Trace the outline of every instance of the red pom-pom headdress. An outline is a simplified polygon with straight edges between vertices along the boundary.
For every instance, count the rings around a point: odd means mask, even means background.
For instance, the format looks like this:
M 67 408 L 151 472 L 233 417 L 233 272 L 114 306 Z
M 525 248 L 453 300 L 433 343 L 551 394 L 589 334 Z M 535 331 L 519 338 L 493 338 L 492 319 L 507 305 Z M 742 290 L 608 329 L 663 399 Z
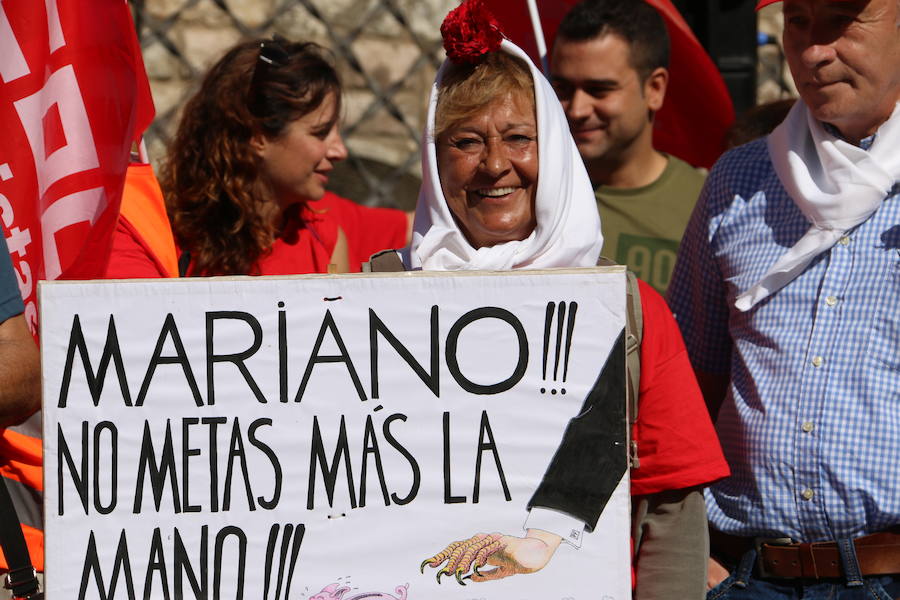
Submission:
M 443 45 L 448 58 L 455 63 L 475 63 L 485 54 L 498 51 L 504 37 L 496 20 L 482 0 L 465 0 L 462 4 L 448 14 L 442 24 L 440 29 L 443 39 Z

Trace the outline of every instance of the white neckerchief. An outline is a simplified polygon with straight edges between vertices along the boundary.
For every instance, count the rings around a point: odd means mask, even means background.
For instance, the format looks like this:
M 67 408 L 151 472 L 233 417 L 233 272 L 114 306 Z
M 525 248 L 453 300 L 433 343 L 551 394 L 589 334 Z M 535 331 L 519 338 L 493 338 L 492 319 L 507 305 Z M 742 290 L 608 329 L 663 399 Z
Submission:
M 592 187 L 585 168 L 570 133 L 564 112 L 551 86 L 523 51 L 507 40 L 503 40 L 501 50 L 520 58 L 528 64 L 534 82 L 539 151 L 539 171 L 535 206 L 537 226 L 528 238 L 476 249 L 472 247 L 458 226 L 444 198 L 438 173 L 434 135 L 434 123 L 438 89 L 446 64 L 439 70 L 432 88 L 423 140 L 422 166 L 423 180 L 418 199 L 411 245 L 399 252 L 407 269 L 442 270 L 505 270 L 523 268 L 579 267 L 596 265 L 602 243 L 599 217 Z
M 745 312 L 760 301 L 783 287 L 799 275 L 816 256 L 832 247 L 847 231 L 867 220 L 880 206 L 900 176 L 900 102 L 896 105 L 891 117 L 877 130 L 874 141 L 867 151 L 832 135 L 812 115 L 804 103 L 798 100 L 782 124 L 777 127 L 767 139 L 769 153 L 776 172 L 784 188 L 804 215 L 812 224 L 806 234 L 776 262 L 756 284 L 736 298 L 735 307 Z

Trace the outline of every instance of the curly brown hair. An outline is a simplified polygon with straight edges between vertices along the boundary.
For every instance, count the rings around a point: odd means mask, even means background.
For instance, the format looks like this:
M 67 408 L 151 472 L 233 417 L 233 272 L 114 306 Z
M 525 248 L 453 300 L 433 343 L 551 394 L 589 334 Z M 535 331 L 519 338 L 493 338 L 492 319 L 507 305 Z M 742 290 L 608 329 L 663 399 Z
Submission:
M 341 83 L 335 69 L 321 47 L 311 42 L 297 43 L 276 38 L 243 42 L 230 50 L 207 72 L 199 89 L 185 105 L 178 128 L 161 171 L 160 180 L 175 238 L 182 251 L 190 253 L 192 275 L 228 275 L 255 274 L 257 261 L 270 251 L 283 226 L 284 216 L 270 184 L 260 168 L 260 160 L 250 143 L 254 136 L 278 137 L 291 122 L 315 110 L 333 93 L 336 101 L 335 119 L 340 110 Z M 264 44 L 275 58 L 260 56 Z

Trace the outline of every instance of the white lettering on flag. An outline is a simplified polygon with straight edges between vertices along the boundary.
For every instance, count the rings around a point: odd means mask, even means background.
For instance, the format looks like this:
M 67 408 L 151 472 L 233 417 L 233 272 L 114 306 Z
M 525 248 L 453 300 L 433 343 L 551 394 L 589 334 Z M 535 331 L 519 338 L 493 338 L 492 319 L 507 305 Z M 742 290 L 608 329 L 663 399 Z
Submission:
M 93 225 L 107 205 L 103 188 L 99 187 L 74 193 L 61 198 L 52 204 L 42 215 L 42 231 L 45 273 L 48 279 L 55 279 L 63 272 L 55 237 L 56 233 L 73 224 L 87 221 Z
M 70 64 L 51 75 L 41 90 L 14 103 L 26 133 L 32 152 L 38 176 L 39 194 L 41 198 L 52 184 L 67 176 L 99 167 L 99 162 L 88 117 L 74 70 Z M 44 116 L 55 103 L 57 106 L 66 144 L 46 155 L 44 132 Z
M 45 0 L 46 9 L 48 21 L 48 28 L 49 48 L 51 53 L 66 45 L 66 43 L 60 21 L 57 0 Z
M 0 0 L 0 76 L 5 84 L 9 82 L 27 75 L 30 73 L 29 68 L 6 15 L 2 0 Z

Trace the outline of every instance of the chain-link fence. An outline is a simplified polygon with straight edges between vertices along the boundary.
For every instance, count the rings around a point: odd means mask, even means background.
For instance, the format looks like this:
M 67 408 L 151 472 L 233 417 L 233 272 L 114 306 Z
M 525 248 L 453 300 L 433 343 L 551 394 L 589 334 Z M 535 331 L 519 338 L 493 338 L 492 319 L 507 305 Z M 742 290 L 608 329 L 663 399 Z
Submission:
M 279 34 L 289 39 L 316 41 L 332 50 L 345 87 L 343 130 L 350 157 L 336 168 L 332 181 L 336 192 L 361 202 L 410 209 L 414 206 L 420 173 L 418 148 L 430 84 L 443 56 L 438 28 L 445 14 L 456 4 L 456 0 L 131 0 L 158 115 L 146 135 L 150 157 L 158 163 L 175 128 L 182 104 L 196 89 L 204 72 L 226 49 L 243 39 Z

